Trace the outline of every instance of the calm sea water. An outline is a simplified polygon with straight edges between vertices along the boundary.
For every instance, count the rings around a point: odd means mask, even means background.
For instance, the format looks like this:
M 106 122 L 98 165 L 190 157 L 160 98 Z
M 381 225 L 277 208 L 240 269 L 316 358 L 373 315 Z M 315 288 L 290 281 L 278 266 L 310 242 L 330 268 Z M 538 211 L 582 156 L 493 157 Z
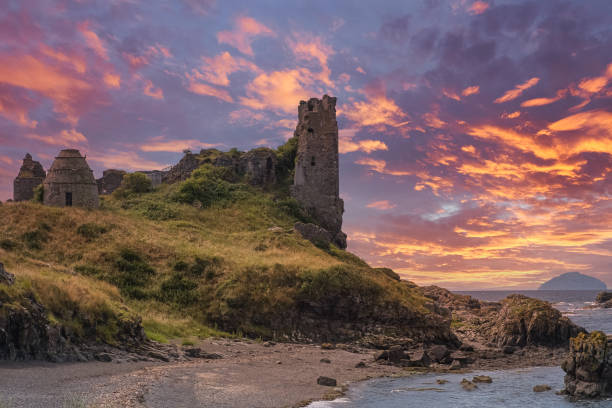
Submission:
M 559 367 L 537 367 L 523 369 L 491 371 L 482 371 L 466 374 L 428 374 L 396 379 L 377 379 L 356 384 L 351 387 L 345 397 L 332 401 L 313 402 L 309 408 L 369 408 L 373 407 L 386 408 L 446 408 L 489 408 L 493 407 L 518 408 L 612 408 L 612 399 L 593 401 L 570 402 L 566 397 L 556 395 L 555 391 L 562 390 L 564 373 Z M 548 301 L 575 322 L 590 331 L 598 329 L 612 335 L 612 309 L 584 309 L 592 304 L 598 292 L 588 291 L 477 291 L 475 292 L 456 292 L 470 295 L 481 300 L 498 301 L 513 293 L 518 293 Z M 493 384 L 478 384 L 479 389 L 472 392 L 464 391 L 459 384 L 464 377 L 470 379 L 476 375 L 487 375 L 493 378 Z M 541 393 L 535 393 L 531 390 L 535 384 L 547 384 L 553 387 L 552 391 Z M 441 385 L 436 384 L 436 379 L 445 379 L 449 383 Z

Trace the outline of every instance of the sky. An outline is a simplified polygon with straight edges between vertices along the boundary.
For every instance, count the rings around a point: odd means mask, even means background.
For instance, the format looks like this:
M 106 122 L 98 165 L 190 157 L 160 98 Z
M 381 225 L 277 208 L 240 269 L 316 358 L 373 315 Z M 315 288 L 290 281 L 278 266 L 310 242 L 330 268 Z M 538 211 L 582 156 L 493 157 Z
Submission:
M 161 169 L 178 162 L 184 149 L 277 147 L 294 133 L 299 101 L 325 94 L 336 96 L 340 141 L 340 189 L 345 202 L 344 227 L 350 249 L 374 266 L 388 266 L 417 284 L 436 284 L 453 289 L 532 288 L 560 273 L 577 271 L 602 279 L 612 288 L 612 2 L 608 0 L 415 0 L 411 1 L 273 0 L 0 0 L 0 201 L 12 197 L 12 182 L 27 151 L 47 169 L 60 148 L 80 148 L 98 178 L 106 167 L 135 170 Z

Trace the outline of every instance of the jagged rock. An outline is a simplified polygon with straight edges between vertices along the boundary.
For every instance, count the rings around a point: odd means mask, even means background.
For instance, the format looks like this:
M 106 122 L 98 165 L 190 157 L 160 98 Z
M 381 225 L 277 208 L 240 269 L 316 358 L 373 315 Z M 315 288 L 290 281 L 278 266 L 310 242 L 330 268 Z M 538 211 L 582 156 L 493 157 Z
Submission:
M 328 231 L 321 227 L 317 225 L 310 223 L 304 224 L 306 223 L 298 222 L 294 224 L 294 229 L 305 239 L 311 242 L 317 246 L 325 246 L 329 245 L 332 241 L 332 236 Z
M 462 365 L 460 361 L 458 360 L 453 360 L 449 368 L 451 370 L 458 370 L 462 368 Z
M 550 347 L 567 345 L 570 338 L 585 330 L 576 325 L 563 315 L 548 302 L 530 298 L 522 295 L 511 295 L 502 301 L 502 307 L 491 329 L 491 338 L 498 347 L 509 346 L 523 347 L 529 345 L 541 345 Z
M 329 377 L 321 376 L 317 378 L 317 384 L 324 386 L 328 386 L 335 387 L 337 384 L 337 380 Z
M 588 335 L 581 333 L 576 337 L 571 340 L 569 354 L 563 362 L 561 368 L 566 372 L 565 381 L 565 392 L 570 395 L 585 398 L 594 398 L 612 396 L 612 338 L 607 338 L 604 333 L 597 331 Z
M 111 362 L 112 360 L 112 358 L 110 354 L 101 352 L 103 353 L 96 353 L 94 356 L 94 357 L 97 361 L 106 362 Z
M 597 306 L 607 308 L 612 308 L 612 292 L 605 292 L 605 291 L 599 293 L 596 298 Z
M 376 360 L 378 361 L 382 360 L 393 363 L 398 363 L 402 360 L 406 359 L 410 359 L 410 357 L 406 355 L 403 349 L 399 346 L 392 346 L 389 350 L 385 350 L 380 353 L 376 356 Z
M 431 359 L 425 351 L 419 351 L 410 355 L 409 359 L 410 361 L 409 365 L 413 367 L 428 367 L 431 363 Z
M 475 383 L 491 383 L 493 382 L 491 377 L 489 376 L 482 375 L 478 376 L 474 376 L 472 381 Z
M 535 385 L 533 388 L 533 392 L 539 393 L 542 392 L 550 391 L 552 389 L 549 385 L 543 384 L 539 385 Z
M 461 382 L 460 384 L 464 390 L 468 391 L 472 391 L 477 389 L 478 388 L 476 384 L 464 378 Z
M 442 345 L 435 345 L 428 350 L 427 353 L 431 358 L 434 362 L 441 363 L 445 362 L 450 353 L 449 349 L 446 346 Z
M 0 265 L 0 284 L 5 284 L 9 286 L 14 284 L 15 280 L 15 276 L 7 271 L 5 270 L 4 266 L 1 262 Z

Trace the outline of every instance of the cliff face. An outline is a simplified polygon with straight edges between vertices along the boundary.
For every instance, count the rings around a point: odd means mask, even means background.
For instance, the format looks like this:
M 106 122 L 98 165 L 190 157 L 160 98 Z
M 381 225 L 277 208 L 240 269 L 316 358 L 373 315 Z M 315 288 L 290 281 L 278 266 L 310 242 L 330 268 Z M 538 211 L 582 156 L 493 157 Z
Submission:
M 573 396 L 584 398 L 595 398 L 612 396 L 612 338 L 608 338 L 601 332 L 594 332 L 589 335 L 581 334 L 572 339 L 568 356 L 562 365 L 562 369 L 567 373 L 565 377 L 565 392 Z

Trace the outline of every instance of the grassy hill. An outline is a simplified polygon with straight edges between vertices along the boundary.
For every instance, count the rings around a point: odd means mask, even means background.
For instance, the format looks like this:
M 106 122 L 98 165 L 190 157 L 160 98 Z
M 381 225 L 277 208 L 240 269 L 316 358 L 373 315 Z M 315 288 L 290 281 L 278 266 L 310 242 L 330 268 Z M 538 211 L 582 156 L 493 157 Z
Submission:
M 160 187 L 152 192 L 136 192 L 137 188 L 127 187 L 104 199 L 100 209 L 52 208 L 36 203 L 8 203 L 0 206 L 0 262 L 18 278 L 14 287 L 0 286 L 0 321 L 9 308 L 19 307 L 24 298 L 32 298 L 45 307 L 49 322 L 68 333 L 74 341 L 95 341 L 117 345 L 125 322 L 141 319 L 148 338 L 164 342 L 176 338 L 186 342 L 213 335 L 229 335 L 308 341 L 350 341 L 369 334 L 381 334 L 441 342 L 451 339 L 448 319 L 436 313 L 433 305 L 414 284 L 399 281 L 391 270 L 371 268 L 355 255 L 332 246 L 316 246 L 300 237 L 292 228 L 296 221 L 305 219 L 296 202 L 289 198 L 284 188 L 266 191 L 228 177 L 219 170 L 205 165 L 184 182 Z

